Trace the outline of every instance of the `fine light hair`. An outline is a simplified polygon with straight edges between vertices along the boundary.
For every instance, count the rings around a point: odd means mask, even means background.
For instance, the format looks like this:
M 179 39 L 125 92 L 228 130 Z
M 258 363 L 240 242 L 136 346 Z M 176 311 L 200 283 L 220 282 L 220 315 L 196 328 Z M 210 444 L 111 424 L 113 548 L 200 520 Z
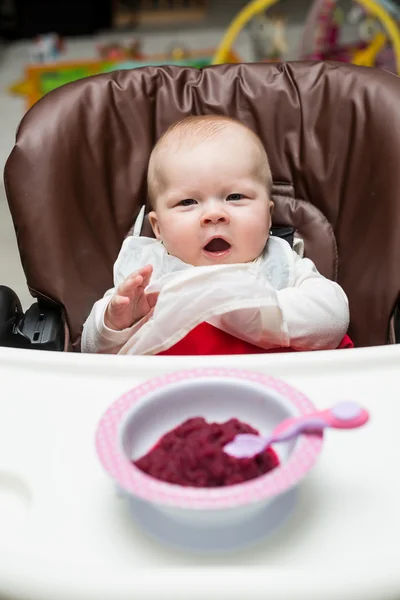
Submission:
M 254 131 L 239 121 L 230 117 L 219 115 L 202 115 L 200 116 L 191 116 L 177 122 L 170 126 L 159 139 L 155 145 L 150 156 L 147 176 L 148 198 L 151 208 L 155 208 L 156 199 L 159 193 L 162 178 L 161 171 L 162 153 L 179 149 L 183 144 L 188 148 L 192 148 L 198 144 L 215 138 L 230 126 L 234 125 L 243 128 L 247 133 L 255 145 L 257 152 L 257 160 L 256 171 L 265 183 L 269 196 L 271 195 L 272 183 L 272 176 L 266 151 L 261 140 Z

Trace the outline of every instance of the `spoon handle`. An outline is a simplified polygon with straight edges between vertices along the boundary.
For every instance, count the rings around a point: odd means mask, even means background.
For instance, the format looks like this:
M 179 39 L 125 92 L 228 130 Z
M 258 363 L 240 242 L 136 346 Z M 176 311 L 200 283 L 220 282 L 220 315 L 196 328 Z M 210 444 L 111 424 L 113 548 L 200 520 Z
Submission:
M 296 417 L 287 419 L 280 423 L 274 430 L 272 434 L 273 441 L 285 441 L 305 432 L 321 431 L 327 427 L 339 429 L 351 429 L 360 427 L 368 421 L 369 413 L 355 402 L 341 402 L 326 410 L 315 412 L 300 418 Z
M 277 426 L 273 431 L 269 438 L 251 434 L 238 434 L 235 439 L 224 447 L 224 451 L 237 458 L 248 458 L 257 455 L 273 443 L 288 441 L 295 438 L 302 433 L 321 433 L 325 428 L 350 429 L 360 427 L 366 423 L 369 419 L 369 415 L 367 411 L 357 404 L 353 402 L 342 402 L 326 410 L 316 411 L 305 416 L 286 419 Z

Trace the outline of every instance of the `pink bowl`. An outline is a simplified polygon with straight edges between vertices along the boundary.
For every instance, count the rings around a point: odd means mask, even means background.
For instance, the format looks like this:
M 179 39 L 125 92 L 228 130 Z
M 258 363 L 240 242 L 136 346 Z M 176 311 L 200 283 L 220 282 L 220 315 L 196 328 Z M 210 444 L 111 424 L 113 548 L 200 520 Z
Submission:
M 284 382 L 260 373 L 231 369 L 201 369 L 173 373 L 147 381 L 120 397 L 107 411 L 99 423 L 96 435 L 96 449 L 102 465 L 122 490 L 133 496 L 158 506 L 201 511 L 231 509 L 257 503 L 262 504 L 296 486 L 314 465 L 322 448 L 323 440 L 322 435 L 301 435 L 297 441 L 280 444 L 275 447 L 280 455 L 281 465 L 270 473 L 248 482 L 223 488 L 193 488 L 165 483 L 148 476 L 131 463 L 148 451 L 164 433 L 190 417 L 202 416 L 209 420 L 221 421 L 236 417 L 249 423 L 266 435 L 285 417 L 310 414 L 316 408 L 307 397 Z

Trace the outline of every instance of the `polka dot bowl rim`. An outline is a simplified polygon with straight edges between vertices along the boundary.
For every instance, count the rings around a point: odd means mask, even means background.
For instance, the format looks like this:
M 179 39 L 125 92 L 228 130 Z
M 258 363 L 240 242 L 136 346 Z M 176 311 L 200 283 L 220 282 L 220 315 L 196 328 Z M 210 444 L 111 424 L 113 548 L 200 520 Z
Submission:
M 262 385 L 280 394 L 296 408 L 299 415 L 305 415 L 315 411 L 315 406 L 303 393 L 281 380 L 262 373 L 236 369 L 211 368 L 180 371 L 153 378 L 135 387 L 118 398 L 106 411 L 98 424 L 95 441 L 97 454 L 103 467 L 115 481 L 121 489 L 137 497 L 155 504 L 178 508 L 201 510 L 212 510 L 233 508 L 251 504 L 272 498 L 285 492 L 299 483 L 315 464 L 322 449 L 323 435 L 302 435 L 289 458 L 285 463 L 265 475 L 247 482 L 222 488 L 199 488 L 185 487 L 160 481 L 146 474 L 136 467 L 125 455 L 120 443 L 119 426 L 133 406 L 154 391 L 185 380 L 212 377 L 234 378 Z

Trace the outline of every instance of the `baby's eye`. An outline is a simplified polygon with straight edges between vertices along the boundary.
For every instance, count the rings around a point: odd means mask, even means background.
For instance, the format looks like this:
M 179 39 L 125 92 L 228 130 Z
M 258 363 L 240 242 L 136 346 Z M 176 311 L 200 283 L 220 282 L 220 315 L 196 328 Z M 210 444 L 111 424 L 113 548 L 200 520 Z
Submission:
M 244 198 L 244 195 L 239 193 L 234 193 L 229 195 L 228 195 L 226 199 L 229 201 L 236 201 L 240 200 Z
M 184 199 L 179 202 L 178 205 L 181 206 L 190 206 L 196 203 L 197 202 L 193 199 L 189 198 L 188 199 Z

